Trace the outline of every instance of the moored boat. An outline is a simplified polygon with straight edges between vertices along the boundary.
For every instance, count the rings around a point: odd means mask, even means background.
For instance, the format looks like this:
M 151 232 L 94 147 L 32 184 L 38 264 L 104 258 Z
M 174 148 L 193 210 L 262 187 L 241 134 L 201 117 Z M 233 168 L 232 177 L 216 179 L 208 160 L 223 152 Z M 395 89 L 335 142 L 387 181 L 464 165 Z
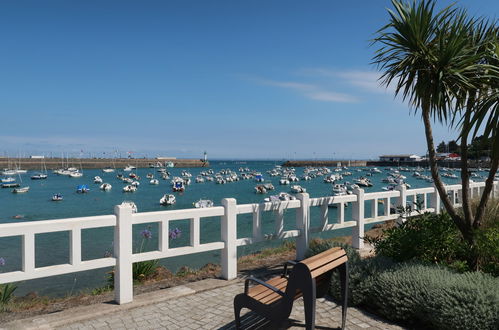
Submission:
M 53 195 L 51 200 L 54 201 L 62 201 L 63 199 L 63 198 L 62 194 L 58 193 Z
M 193 204 L 197 208 L 206 208 L 213 207 L 214 205 L 213 201 L 211 200 L 205 199 L 201 199 Z
M 159 201 L 160 204 L 164 206 L 171 205 L 175 204 L 176 203 L 176 199 L 174 195 L 172 194 L 164 194 L 162 198 Z

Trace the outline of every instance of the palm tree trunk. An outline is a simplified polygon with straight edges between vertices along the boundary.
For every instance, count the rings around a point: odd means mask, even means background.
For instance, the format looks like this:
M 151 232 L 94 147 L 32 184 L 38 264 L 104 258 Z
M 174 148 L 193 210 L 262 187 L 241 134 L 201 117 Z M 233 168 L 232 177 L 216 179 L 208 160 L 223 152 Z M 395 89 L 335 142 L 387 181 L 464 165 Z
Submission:
M 473 217 L 469 195 L 470 188 L 469 187 L 468 157 L 468 147 L 467 143 L 469 131 L 470 117 L 471 116 L 472 104 L 474 103 L 474 99 L 471 95 L 468 101 L 467 106 L 467 110 L 464 118 L 461 139 L 461 171 L 462 193 L 462 205 L 464 216 L 464 221 L 471 226 L 473 222 Z
M 443 183 L 440 178 L 438 171 L 434 146 L 430 116 L 428 106 L 423 106 L 422 114 L 429 156 L 429 160 L 432 177 L 436 188 L 446 210 L 451 217 L 453 221 L 461 232 L 463 236 L 463 238 L 471 244 L 473 243 L 473 237 L 471 227 L 466 225 L 461 217 L 457 213 L 452 204 L 445 190 Z

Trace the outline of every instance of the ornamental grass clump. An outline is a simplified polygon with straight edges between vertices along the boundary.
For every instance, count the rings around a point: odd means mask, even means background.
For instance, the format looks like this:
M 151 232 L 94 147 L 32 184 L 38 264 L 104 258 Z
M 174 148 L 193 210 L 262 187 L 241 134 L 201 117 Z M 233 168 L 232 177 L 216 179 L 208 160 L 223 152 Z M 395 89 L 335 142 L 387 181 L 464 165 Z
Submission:
M 6 304 L 10 302 L 13 296 L 13 292 L 17 289 L 17 286 L 11 283 L 6 283 L 8 284 L 0 284 L 0 310 L 3 309 Z M 1 257 L 0 257 L 0 267 L 6 266 L 6 262 L 5 258 Z

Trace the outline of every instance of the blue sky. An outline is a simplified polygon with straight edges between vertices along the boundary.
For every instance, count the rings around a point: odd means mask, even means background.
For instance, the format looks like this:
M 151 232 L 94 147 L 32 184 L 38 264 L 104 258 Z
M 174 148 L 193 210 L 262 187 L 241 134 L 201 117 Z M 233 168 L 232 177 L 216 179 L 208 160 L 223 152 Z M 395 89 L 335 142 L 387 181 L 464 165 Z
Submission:
M 386 153 L 425 153 L 424 131 L 420 118 L 411 113 L 407 105 L 393 97 L 393 92 L 378 86 L 376 68 L 370 64 L 375 48 L 369 46 L 369 41 L 388 18 L 386 8 L 391 6 L 389 1 L 379 0 L 347 1 L 86 1 L 6 1 L 0 2 L 0 35 L 2 46 L 0 57 L 0 107 L 2 115 L 2 128 L 0 132 L 0 153 L 13 155 L 79 153 L 100 155 L 132 151 L 134 156 L 155 156 L 200 157 L 206 149 L 210 158 L 268 159 L 299 158 L 373 158 Z M 498 16 L 499 1 L 459 1 L 474 15 Z M 435 141 L 454 139 L 456 134 L 445 127 L 435 126 Z M 451 1 L 438 1 L 440 7 Z

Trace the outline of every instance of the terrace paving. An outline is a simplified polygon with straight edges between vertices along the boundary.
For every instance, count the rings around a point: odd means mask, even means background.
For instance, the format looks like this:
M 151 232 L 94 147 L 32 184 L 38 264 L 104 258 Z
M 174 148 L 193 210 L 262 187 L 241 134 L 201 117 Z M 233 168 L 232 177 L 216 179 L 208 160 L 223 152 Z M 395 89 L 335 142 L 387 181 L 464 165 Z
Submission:
M 51 314 L 31 318 L 0 325 L 0 329 L 225 329 L 235 329 L 233 309 L 233 299 L 235 295 L 243 291 L 243 279 L 239 278 L 232 281 L 210 279 L 135 296 L 132 303 L 121 305 L 109 303 L 78 307 Z M 303 301 L 300 299 L 295 302 L 292 313 L 288 322 L 278 325 L 270 323 L 256 314 L 247 310 L 243 310 L 242 324 L 244 329 L 305 329 Z M 348 308 L 347 329 L 403 329 L 398 326 L 356 308 Z M 317 301 L 316 310 L 316 329 L 335 329 L 341 326 L 341 307 L 329 299 L 322 298 Z

